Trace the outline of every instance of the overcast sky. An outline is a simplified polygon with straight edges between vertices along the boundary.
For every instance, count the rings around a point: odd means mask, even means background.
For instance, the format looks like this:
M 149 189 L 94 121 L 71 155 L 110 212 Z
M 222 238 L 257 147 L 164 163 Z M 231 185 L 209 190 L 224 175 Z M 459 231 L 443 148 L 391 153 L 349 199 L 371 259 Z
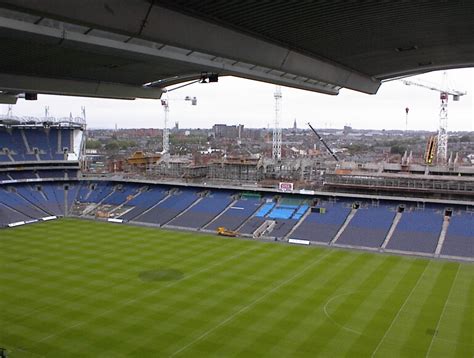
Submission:
M 308 121 L 316 127 L 342 128 L 345 124 L 357 129 L 405 129 L 405 108 L 409 106 L 408 129 L 423 129 L 435 131 L 438 125 L 439 103 L 439 93 L 419 87 L 407 86 L 399 81 L 391 81 L 383 84 L 376 95 L 368 95 L 349 90 L 342 90 L 338 96 L 331 96 L 300 90 L 282 87 L 282 127 L 292 127 L 295 117 L 299 128 L 305 127 Z M 230 77 L 221 77 L 218 83 L 204 84 L 195 84 L 170 93 L 170 127 L 178 120 L 180 128 L 210 128 L 214 123 L 242 124 L 248 127 L 259 128 L 272 126 L 274 118 L 274 85 Z M 119 128 L 163 128 L 164 112 L 159 100 L 140 100 L 130 101 L 39 95 L 37 101 L 27 101 L 20 99 L 13 109 L 13 114 L 19 116 L 43 116 L 45 104 L 50 107 L 50 114 L 57 117 L 67 117 L 71 111 L 74 116 L 80 116 L 81 106 L 86 106 L 88 128 L 113 128 L 116 123 Z M 474 103 L 472 97 L 474 90 L 474 68 L 447 71 L 450 88 L 469 92 L 458 102 L 453 102 L 451 96 L 448 109 L 449 115 L 448 130 L 474 131 Z M 434 72 L 415 77 L 440 85 L 442 81 L 442 72 Z M 198 97 L 198 106 L 193 106 L 183 100 L 186 95 Z M 3 114 L 7 111 L 7 105 L 2 105 Z

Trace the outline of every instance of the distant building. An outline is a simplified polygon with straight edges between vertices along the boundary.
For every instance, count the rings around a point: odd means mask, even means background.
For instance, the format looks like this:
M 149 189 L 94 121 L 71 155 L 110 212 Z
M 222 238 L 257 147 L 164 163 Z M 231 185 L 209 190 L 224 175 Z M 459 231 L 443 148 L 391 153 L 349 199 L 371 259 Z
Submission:
M 213 133 L 216 139 L 217 138 L 241 138 L 243 135 L 244 125 L 238 124 L 240 125 L 234 125 L 230 126 L 223 124 L 215 124 L 213 127 Z

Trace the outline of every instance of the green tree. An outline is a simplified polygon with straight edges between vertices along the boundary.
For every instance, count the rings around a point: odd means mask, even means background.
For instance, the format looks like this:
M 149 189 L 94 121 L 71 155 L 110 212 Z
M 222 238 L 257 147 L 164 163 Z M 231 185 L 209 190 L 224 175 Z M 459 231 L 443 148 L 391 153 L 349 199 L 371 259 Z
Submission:
M 111 141 L 105 145 L 105 149 L 109 151 L 116 151 L 120 149 L 120 145 L 119 142 L 115 141 Z
M 91 139 L 88 139 L 86 143 L 86 148 L 89 149 L 101 149 L 102 147 L 102 145 L 100 141 Z

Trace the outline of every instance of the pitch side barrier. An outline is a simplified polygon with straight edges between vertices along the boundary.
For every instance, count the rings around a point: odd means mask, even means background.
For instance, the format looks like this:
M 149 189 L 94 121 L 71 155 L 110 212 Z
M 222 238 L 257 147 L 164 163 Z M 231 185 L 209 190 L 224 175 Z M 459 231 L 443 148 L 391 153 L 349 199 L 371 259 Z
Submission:
M 47 221 L 54 220 L 58 218 L 57 216 L 47 216 L 49 217 L 44 217 L 39 219 L 35 219 L 24 221 L 15 222 L 7 224 L 7 227 L 16 227 L 34 223 L 42 221 Z
M 306 245 L 310 245 L 310 241 L 306 240 L 296 239 L 289 239 L 288 242 L 294 244 Z

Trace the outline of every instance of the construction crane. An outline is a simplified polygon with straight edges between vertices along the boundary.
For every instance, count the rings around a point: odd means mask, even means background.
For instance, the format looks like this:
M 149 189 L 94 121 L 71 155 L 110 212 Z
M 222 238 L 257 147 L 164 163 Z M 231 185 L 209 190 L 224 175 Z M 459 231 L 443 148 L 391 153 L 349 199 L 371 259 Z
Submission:
M 461 96 L 466 95 L 466 92 L 464 92 L 448 88 L 447 83 L 447 73 L 444 71 L 443 78 L 443 83 L 441 88 L 427 83 L 423 83 L 419 80 L 415 81 L 405 80 L 401 81 L 406 85 L 412 85 L 420 87 L 439 92 L 440 94 L 440 103 L 439 124 L 436 147 L 437 145 L 437 153 L 436 157 L 438 162 L 446 163 L 448 156 L 448 152 L 447 148 L 448 144 L 448 134 L 447 130 L 448 118 L 448 99 L 450 95 L 453 97 L 453 101 L 459 101 Z
M 318 138 L 323 144 L 327 150 L 332 156 L 336 161 L 339 161 L 338 157 L 336 155 L 330 148 L 320 135 L 318 133 L 312 126 L 309 122 L 308 125 L 310 128 L 315 134 Z
M 169 157 L 169 104 L 170 100 L 168 94 L 169 91 L 166 91 L 166 99 L 161 99 L 161 103 L 164 109 L 164 117 L 163 140 L 163 149 L 162 153 L 165 158 Z M 186 96 L 183 101 L 190 101 L 193 106 L 198 104 L 197 103 L 197 99 L 196 97 Z M 174 102 L 177 99 L 173 99 Z
M 275 104 L 275 116 L 273 132 L 272 141 L 272 158 L 274 162 L 280 162 L 281 160 L 282 131 L 280 126 L 281 108 L 281 103 L 282 95 L 280 86 L 276 86 L 274 94 Z

